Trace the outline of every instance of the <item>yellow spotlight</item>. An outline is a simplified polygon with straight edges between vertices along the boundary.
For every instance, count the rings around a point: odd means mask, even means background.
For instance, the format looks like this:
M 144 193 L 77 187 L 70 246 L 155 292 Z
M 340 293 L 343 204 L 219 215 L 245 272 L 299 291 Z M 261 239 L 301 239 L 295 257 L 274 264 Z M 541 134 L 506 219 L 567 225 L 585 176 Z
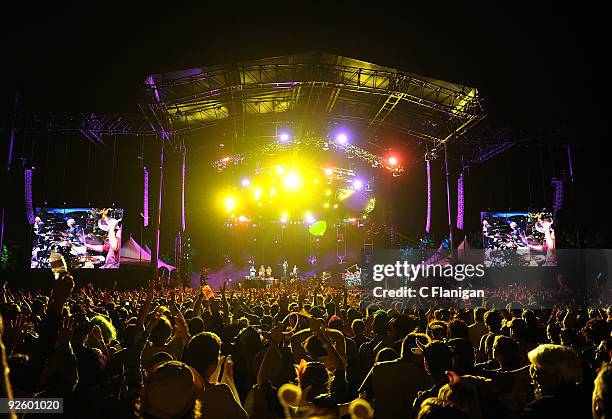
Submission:
M 323 208 L 327 208 L 326 209 L 330 207 L 330 204 L 327 202 L 325 202 L 323 206 L 325 207 Z
M 315 178 L 313 182 L 315 183 L 313 184 L 318 184 L 319 183 L 319 179 L 317 178 Z
M 339 208 L 338 207 L 338 204 L 334 204 L 333 207 L 335 209 Z
M 233 211 L 233 210 L 236 206 L 236 199 L 233 197 L 227 197 L 226 199 L 225 197 L 224 203 L 225 209 L 229 212 Z
M 276 173 L 280 175 L 284 174 L 284 168 L 279 166 L 279 167 L 276 168 Z
M 285 177 L 284 182 L 285 186 L 289 189 L 297 189 L 300 185 L 300 178 L 297 174 L 293 173 L 291 173 Z
M 329 188 L 327 191 L 326 189 L 325 195 L 327 196 L 331 196 L 332 192 Z
M 332 176 L 333 174 L 333 169 L 331 168 L 325 168 L 324 170 L 324 174 L 327 176 Z
M 262 192 L 261 188 L 256 188 L 254 191 L 254 199 L 258 202 L 261 196 Z
M 276 194 L 276 190 L 275 188 L 271 188 L 269 192 L 270 196 L 274 196 Z

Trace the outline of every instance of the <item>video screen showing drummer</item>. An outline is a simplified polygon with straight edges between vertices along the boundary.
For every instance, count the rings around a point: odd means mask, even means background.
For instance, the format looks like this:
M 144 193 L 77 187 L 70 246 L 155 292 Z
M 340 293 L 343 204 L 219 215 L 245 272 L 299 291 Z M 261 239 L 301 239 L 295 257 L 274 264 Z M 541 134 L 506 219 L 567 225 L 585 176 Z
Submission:
M 119 260 L 123 213 L 123 209 L 111 208 L 72 208 L 68 209 L 58 208 L 36 208 L 36 215 L 32 229 L 33 234 L 32 247 L 31 268 L 50 268 L 49 257 L 54 251 L 62 254 L 67 262 L 69 269 L 79 269 L 83 268 L 98 269 L 111 269 L 119 267 Z
M 491 258 L 502 255 L 507 258 L 508 253 L 491 253 L 490 250 L 516 250 L 515 255 L 519 260 L 519 265 L 532 266 L 554 266 L 555 236 L 552 215 L 545 209 L 537 213 L 525 212 L 481 212 L 483 244 L 483 248 L 487 250 L 485 254 L 485 264 Z

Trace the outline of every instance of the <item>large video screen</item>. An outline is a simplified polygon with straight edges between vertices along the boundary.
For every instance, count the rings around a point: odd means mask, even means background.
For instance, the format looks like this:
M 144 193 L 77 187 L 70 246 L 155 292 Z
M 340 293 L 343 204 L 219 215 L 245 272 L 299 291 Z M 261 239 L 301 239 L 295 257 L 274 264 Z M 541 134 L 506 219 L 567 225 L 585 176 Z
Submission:
M 36 215 L 33 230 L 31 268 L 51 268 L 49 260 L 52 253 L 58 253 L 64 256 L 68 269 L 113 269 L 119 267 L 123 213 L 123 209 L 111 208 L 36 208 Z
M 555 234 L 552 214 L 543 211 L 539 213 L 523 212 L 481 212 L 481 216 L 483 240 L 483 246 L 485 250 L 485 266 L 505 266 L 509 265 L 528 266 L 556 266 L 555 241 Z

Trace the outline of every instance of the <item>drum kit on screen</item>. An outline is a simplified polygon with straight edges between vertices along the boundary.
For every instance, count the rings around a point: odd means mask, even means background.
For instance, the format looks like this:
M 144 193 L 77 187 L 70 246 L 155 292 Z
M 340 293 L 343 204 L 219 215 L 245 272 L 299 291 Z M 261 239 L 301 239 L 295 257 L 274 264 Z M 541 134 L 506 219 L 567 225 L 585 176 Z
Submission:
M 41 233 L 36 233 L 36 242 L 32 252 L 32 268 L 50 268 L 51 266 L 49 259 L 52 253 L 60 253 L 66 260 L 71 268 L 93 268 L 104 263 L 104 256 L 92 256 L 87 254 L 87 249 L 83 243 L 77 238 L 69 237 L 68 234 L 55 231 L 48 231 Z
M 31 268 L 50 268 L 51 264 L 49 260 L 53 253 L 61 254 L 65 259 L 70 269 L 89 268 L 97 268 L 105 264 L 105 256 L 88 253 L 87 245 L 104 245 L 103 241 L 98 234 L 85 234 L 83 227 L 76 226 L 66 229 L 66 221 L 49 221 L 34 224 L 34 239 L 31 262 Z M 100 230 L 104 232 L 108 231 L 108 221 L 114 219 L 108 210 L 99 211 L 91 210 L 85 222 L 90 230 Z M 116 222 L 121 223 L 121 218 L 117 218 Z M 95 221 L 101 214 L 102 217 Z
M 35 232 L 35 245 L 33 246 L 31 268 L 50 268 L 51 266 L 49 259 L 52 253 L 57 253 L 62 255 L 72 269 L 79 268 L 93 268 L 103 265 L 105 260 L 104 256 L 89 255 L 84 243 L 99 244 L 99 240 L 91 235 L 84 235 L 82 231 L 80 235 L 72 235 L 58 230 L 66 224 L 62 222 L 57 225 L 48 226 L 44 232 Z

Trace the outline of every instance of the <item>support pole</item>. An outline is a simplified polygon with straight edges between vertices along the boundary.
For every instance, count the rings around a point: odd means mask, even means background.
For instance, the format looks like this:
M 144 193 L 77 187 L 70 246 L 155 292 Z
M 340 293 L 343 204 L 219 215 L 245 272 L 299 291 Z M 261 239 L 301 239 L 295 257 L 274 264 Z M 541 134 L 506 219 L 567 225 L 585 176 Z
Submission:
M 449 232 L 450 250 L 454 249 L 453 231 L 452 214 L 451 202 L 450 189 L 450 174 L 448 161 L 448 157 L 447 146 L 445 142 L 444 147 L 445 164 L 446 176 L 446 181 L 447 203 L 447 208 L 448 220 Z
M 160 235 L 160 230 L 162 207 L 163 178 L 164 158 L 164 148 L 165 134 L 162 130 L 160 153 L 159 180 L 159 188 L 157 204 L 157 211 L 155 219 L 155 231 L 153 247 L 151 257 L 151 272 L 153 281 L 157 280 L 157 275 L 159 255 Z
M 177 265 L 178 271 L 181 275 L 181 279 L 185 274 L 190 274 L 183 271 L 185 267 L 184 260 L 185 231 L 186 230 L 185 211 L 185 190 L 186 168 L 186 147 L 184 143 L 182 146 L 182 154 L 181 177 L 181 227 L 179 235 L 178 252 L 178 261 Z

